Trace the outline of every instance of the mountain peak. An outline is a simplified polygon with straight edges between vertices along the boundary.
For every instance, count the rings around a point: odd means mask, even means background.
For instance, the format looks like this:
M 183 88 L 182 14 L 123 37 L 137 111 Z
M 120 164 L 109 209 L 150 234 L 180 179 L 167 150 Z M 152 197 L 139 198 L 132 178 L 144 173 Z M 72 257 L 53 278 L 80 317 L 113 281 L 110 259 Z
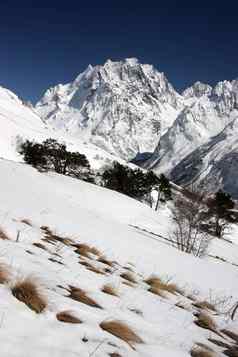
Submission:
M 203 83 L 199 81 L 197 81 L 190 87 L 185 90 L 182 94 L 185 98 L 195 97 L 199 98 L 203 96 L 204 95 L 210 95 L 212 90 L 212 88 L 210 85 Z

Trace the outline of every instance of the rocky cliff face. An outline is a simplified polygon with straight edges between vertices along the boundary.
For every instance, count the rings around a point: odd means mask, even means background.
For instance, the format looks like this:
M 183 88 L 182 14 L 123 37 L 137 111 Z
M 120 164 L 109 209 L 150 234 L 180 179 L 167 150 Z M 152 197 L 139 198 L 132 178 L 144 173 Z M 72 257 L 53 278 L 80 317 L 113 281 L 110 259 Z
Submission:
M 102 66 L 89 67 L 70 84 L 56 86 L 47 91 L 36 107 L 37 112 L 45 121 L 56 129 L 64 130 L 79 138 L 79 140 L 88 140 L 114 154 L 130 161 L 137 153 L 153 152 L 157 145 L 161 136 L 174 121 L 182 106 L 182 97 L 176 92 L 163 73 L 158 72 L 153 66 L 140 64 L 136 59 L 127 59 L 120 62 L 113 62 L 109 60 Z
M 230 123 L 234 120 L 238 114 L 237 108 L 238 100 L 238 81 L 231 82 L 225 81 L 219 83 L 213 88 L 207 85 L 198 82 L 192 87 L 187 89 L 183 94 L 184 102 L 183 100 L 184 107 L 180 112 L 173 124 L 161 138 L 153 156 L 147 163 L 147 167 L 151 167 L 158 172 L 166 172 L 168 175 L 176 165 L 188 155 L 202 145 L 208 142 L 213 137 L 217 135 Z

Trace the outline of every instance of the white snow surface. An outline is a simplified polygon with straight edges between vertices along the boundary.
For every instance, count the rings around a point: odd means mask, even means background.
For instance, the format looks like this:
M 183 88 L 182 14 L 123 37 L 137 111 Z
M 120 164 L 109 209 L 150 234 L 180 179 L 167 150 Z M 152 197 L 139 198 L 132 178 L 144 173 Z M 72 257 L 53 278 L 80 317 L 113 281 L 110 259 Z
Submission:
M 161 206 L 158 213 L 143 204 L 116 192 L 74 179 L 51 173 L 46 174 L 40 173 L 27 165 L 6 160 L 0 160 L 1 193 L 0 206 L 0 226 L 9 236 L 10 240 L 0 240 L 1 252 L 0 262 L 9 265 L 12 275 L 10 282 L 0 286 L 1 357 L 15 357 L 42 356 L 47 357 L 100 356 L 105 357 L 112 353 L 117 353 L 121 356 L 164 357 L 184 357 L 190 355 L 189 351 L 195 343 L 204 343 L 214 350 L 217 356 L 223 356 L 222 349 L 208 341 L 209 336 L 224 341 L 221 336 L 195 325 L 193 313 L 197 310 L 186 295 L 194 295 L 197 300 L 232 296 L 232 301 L 236 301 L 238 294 L 238 251 L 236 230 L 232 235 L 233 243 L 213 240 L 209 256 L 201 259 L 180 252 L 169 245 L 165 238 L 169 235 L 172 225 L 169 206 Z M 10 288 L 15 281 L 29 276 L 36 282 L 48 300 L 47 308 L 40 314 L 36 314 L 11 294 Z M 47 226 L 56 235 L 70 239 L 75 243 L 86 243 L 100 250 L 105 257 L 114 262 L 112 268 L 99 262 L 97 256 L 92 255 L 88 258 L 78 255 L 71 244 L 45 242 L 43 226 Z M 100 328 L 100 322 L 110 319 L 117 319 L 126 323 L 140 336 L 144 343 L 131 346 Z M 183 289 L 183 294 L 166 294 L 163 298 L 148 291 L 149 286 L 143 281 L 152 274 L 156 274 L 165 280 L 169 279 Z M 95 308 L 73 300 L 67 296 L 69 284 L 85 290 L 103 309 Z M 79 325 L 60 322 L 56 318 L 56 313 L 68 309 L 83 322 Z M 124 285 L 120 274 L 128 271 L 130 268 L 137 282 L 134 286 Z M 118 298 L 101 292 L 101 288 L 105 283 L 112 283 L 118 289 Z M 228 326 L 224 316 L 210 312 L 220 329 Z M 107 273 L 98 274 L 89 270 L 79 262 L 83 261 L 89 263 Z M 41 243 L 46 247 L 45 251 L 32 243 Z M 233 332 L 238 331 L 237 320 L 232 325 Z M 176 306 L 177 302 L 183 304 L 185 309 Z M 217 256 L 226 260 L 213 258 Z

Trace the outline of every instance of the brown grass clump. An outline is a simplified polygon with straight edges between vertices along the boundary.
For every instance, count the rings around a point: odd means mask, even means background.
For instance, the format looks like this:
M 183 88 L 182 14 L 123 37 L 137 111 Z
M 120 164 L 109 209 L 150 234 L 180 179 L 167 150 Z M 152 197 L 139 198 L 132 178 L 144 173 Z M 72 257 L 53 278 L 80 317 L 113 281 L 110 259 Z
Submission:
M 45 250 L 47 250 L 47 249 L 42 243 L 38 242 L 34 242 L 33 245 L 38 248 Z
M 176 284 L 164 282 L 158 277 L 153 276 L 144 281 L 150 286 L 150 287 L 149 291 L 153 293 L 161 296 L 165 296 L 164 292 L 168 292 L 172 294 L 181 293 L 181 291 Z
M 5 265 L 4 264 L 0 264 L 0 284 L 4 284 L 9 282 L 10 276 L 9 268 Z
M 62 322 L 74 324 L 78 324 L 82 322 L 79 318 L 75 317 L 70 311 L 63 311 L 56 314 L 57 321 L 58 320 Z
M 201 309 L 212 310 L 210 311 L 216 312 L 216 309 L 214 305 L 206 301 L 197 301 L 192 304 L 193 306 L 198 308 Z
M 92 307 L 98 308 L 102 308 L 95 300 L 88 296 L 86 292 L 82 289 L 76 287 L 70 286 L 70 293 L 69 297 L 76 301 L 80 302 Z
M 114 352 L 113 353 L 109 353 L 109 356 L 112 357 L 123 357 L 119 354 Z
M 130 272 L 125 272 L 120 275 L 120 276 L 126 280 L 132 283 L 137 283 L 137 281 L 134 275 Z
M 21 281 L 18 281 L 11 289 L 13 296 L 14 296 L 20 301 L 26 304 L 29 308 L 37 313 L 40 313 L 46 308 L 47 304 L 45 297 L 43 297 L 39 290 L 39 289 L 34 281 L 29 278 L 28 278 Z
M 111 267 L 113 266 L 113 262 L 109 260 L 105 257 L 104 256 L 100 256 L 98 259 L 98 261 L 102 263 Z
M 32 224 L 30 220 L 28 219 L 22 219 L 20 222 L 27 225 L 32 227 Z
M 103 321 L 100 325 L 101 328 L 111 334 L 121 339 L 127 343 L 132 347 L 133 342 L 134 343 L 143 343 L 142 339 L 128 326 L 124 323 L 120 321 L 114 320 L 110 320 L 112 321 Z
M 40 226 L 41 229 L 44 233 L 45 235 L 45 239 L 44 237 L 43 240 L 49 243 L 53 243 L 52 244 L 59 242 L 67 246 L 73 245 L 74 241 L 72 239 L 65 237 L 63 237 L 57 234 L 53 233 L 53 231 L 47 226 Z
M 79 244 L 73 244 L 74 248 L 75 246 L 76 248 L 75 252 L 80 255 L 89 258 L 91 258 L 91 254 L 92 255 L 100 256 L 101 254 L 99 250 L 97 248 L 89 246 L 88 244 L 81 243 Z
M 0 239 L 5 240 L 10 240 L 10 239 L 5 231 L 1 228 L 0 229 Z
M 215 357 L 214 352 L 209 349 L 204 348 L 197 346 L 193 347 L 193 348 L 190 353 L 192 357 Z
M 118 292 L 116 288 L 113 286 L 109 284 L 106 284 L 103 286 L 101 291 L 107 294 L 114 296 L 118 296 Z
M 88 268 L 88 270 L 97 274 L 105 275 L 105 272 L 104 271 L 97 268 L 93 266 L 92 266 Z
M 202 328 L 210 330 L 214 332 L 216 332 L 216 325 L 212 318 L 207 314 L 203 312 L 200 312 L 194 315 L 197 317 L 197 320 L 194 321 L 195 324 Z

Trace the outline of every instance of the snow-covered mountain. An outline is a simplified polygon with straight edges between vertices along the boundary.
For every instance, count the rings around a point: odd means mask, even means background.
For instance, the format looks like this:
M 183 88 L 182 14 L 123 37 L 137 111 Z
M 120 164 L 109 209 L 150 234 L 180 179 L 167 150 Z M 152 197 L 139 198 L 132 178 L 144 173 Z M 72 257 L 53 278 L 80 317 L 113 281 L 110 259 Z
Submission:
M 214 191 L 221 188 L 230 193 L 234 198 L 238 199 L 238 183 L 237 179 L 238 165 L 238 141 L 237 137 L 238 129 L 238 117 L 236 117 L 223 131 L 195 150 L 181 161 L 178 165 L 173 168 L 171 172 L 171 179 L 180 184 L 188 184 L 192 182 L 195 182 L 199 184 L 207 191 Z
M 152 65 L 140 64 L 138 60 L 131 58 L 123 61 L 113 62 L 109 60 L 102 66 L 90 66 L 71 83 L 57 86 L 48 90 L 34 108 L 24 103 L 14 94 L 4 88 L 0 88 L 0 156 L 18 161 L 17 146 L 21 140 L 27 138 L 41 141 L 49 137 L 55 138 L 65 142 L 70 150 L 76 150 L 86 154 L 94 167 L 100 167 L 106 163 L 115 160 L 129 160 L 136 157 L 145 168 L 152 168 L 156 173 L 164 172 L 176 180 L 177 166 L 190 155 L 202 145 L 210 148 L 210 141 L 219 134 L 238 117 L 238 80 L 220 82 L 214 87 L 198 82 L 184 91 L 181 95 L 176 92 L 163 73 L 158 72 Z M 220 157 L 225 149 L 227 156 L 230 145 L 224 149 L 221 144 L 218 149 Z M 225 181 L 224 177 L 226 170 L 221 169 L 220 174 L 221 186 Z M 207 162 L 203 164 L 212 167 L 215 161 Z M 236 186 L 232 190 L 229 184 L 230 193 L 234 193 Z M 201 174 L 196 166 L 197 175 Z M 236 142 L 235 133 L 232 141 Z
M 57 130 L 62 129 L 81 140 L 88 140 L 107 151 L 127 160 L 134 158 L 138 153 L 153 152 L 159 141 L 161 132 L 165 132 L 175 119 L 182 105 L 181 97 L 173 88 L 166 78 L 164 74 L 159 72 L 151 65 L 140 64 L 137 59 L 130 58 L 116 63 L 109 60 L 102 66 L 90 66 L 71 83 L 64 85 L 59 85 L 46 91 L 45 95 L 36 105 L 37 112 L 47 123 Z
M 217 135 L 231 122 L 238 116 L 238 80 L 220 82 L 213 88 L 199 82 L 195 83 L 192 87 L 185 90 L 183 94 L 184 102 L 184 108 L 181 110 L 173 124 L 162 137 L 152 157 L 146 165 L 158 172 L 165 172 L 169 174 L 174 167 L 189 154 L 203 144 L 207 143 L 212 137 Z

